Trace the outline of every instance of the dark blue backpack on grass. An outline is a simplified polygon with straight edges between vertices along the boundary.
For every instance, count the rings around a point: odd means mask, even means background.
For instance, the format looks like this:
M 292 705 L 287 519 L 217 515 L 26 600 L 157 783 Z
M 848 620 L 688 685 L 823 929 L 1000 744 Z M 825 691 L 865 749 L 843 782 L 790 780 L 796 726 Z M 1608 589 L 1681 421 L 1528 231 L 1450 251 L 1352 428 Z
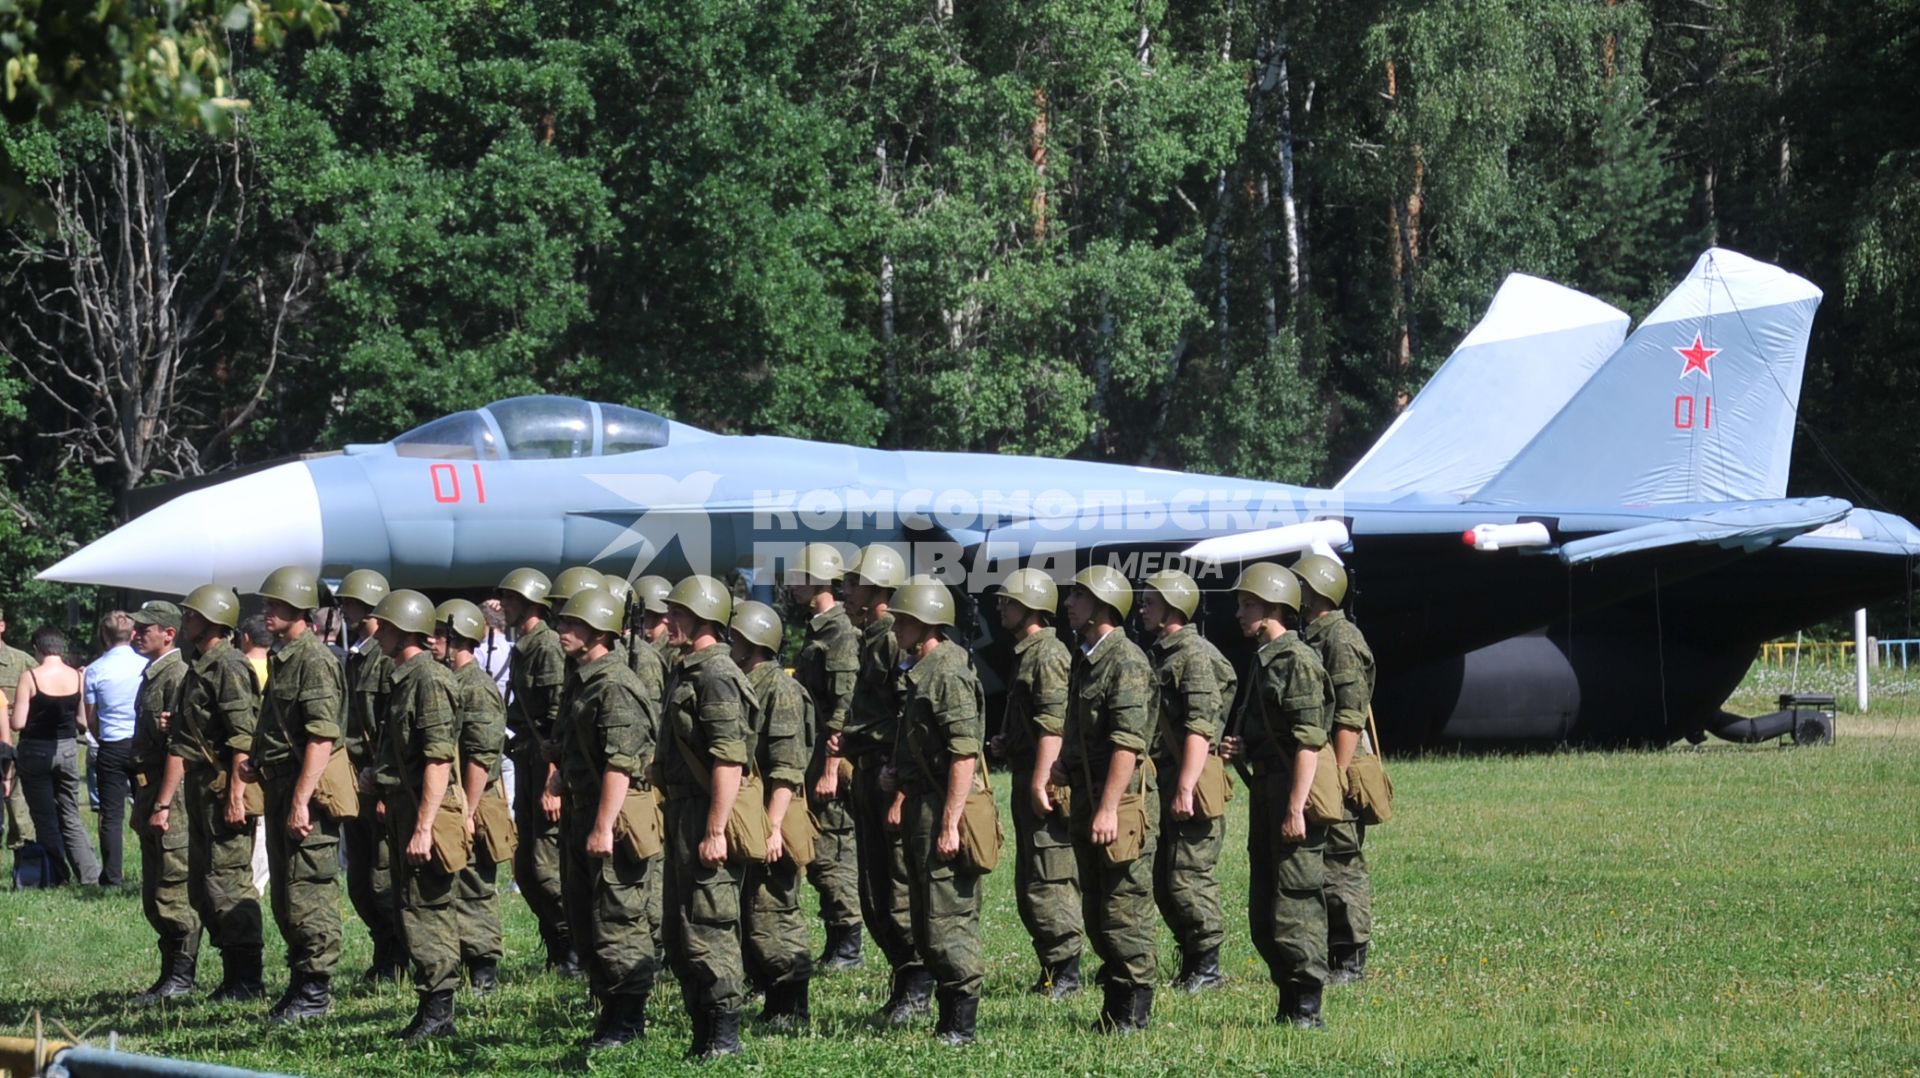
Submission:
M 44 888 L 53 885 L 54 872 L 51 858 L 46 848 L 37 842 L 25 842 L 14 851 L 13 885 L 15 889 Z

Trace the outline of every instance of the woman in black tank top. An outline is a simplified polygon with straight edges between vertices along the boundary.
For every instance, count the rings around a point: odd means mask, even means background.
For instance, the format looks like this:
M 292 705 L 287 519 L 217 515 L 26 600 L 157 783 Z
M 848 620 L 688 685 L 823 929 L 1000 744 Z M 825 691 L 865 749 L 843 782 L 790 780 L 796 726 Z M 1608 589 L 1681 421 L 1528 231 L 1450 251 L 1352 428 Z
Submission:
M 99 866 L 82 820 L 79 801 L 81 776 L 75 743 L 81 690 L 79 672 L 64 662 L 67 641 L 61 630 L 46 625 L 34 632 L 31 643 L 40 665 L 26 674 L 16 688 L 16 699 L 8 720 L 18 735 L 18 776 L 33 819 L 39 843 L 46 849 L 56 883 L 76 881 L 91 885 L 99 880 Z M 72 690 L 61 694 L 48 693 L 48 687 L 69 682 Z
M 73 740 L 76 736 L 76 719 L 81 695 L 78 690 L 63 696 L 50 695 L 40 688 L 33 671 L 25 675 L 34 683 L 34 692 L 29 696 L 27 721 L 20 734 L 21 740 Z

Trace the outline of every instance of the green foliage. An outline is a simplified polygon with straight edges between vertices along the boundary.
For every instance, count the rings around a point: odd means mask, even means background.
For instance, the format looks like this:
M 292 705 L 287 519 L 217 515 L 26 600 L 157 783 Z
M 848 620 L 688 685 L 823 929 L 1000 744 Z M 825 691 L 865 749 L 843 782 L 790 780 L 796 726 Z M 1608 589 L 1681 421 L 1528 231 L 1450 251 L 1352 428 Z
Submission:
M 1900 92 L 1920 45 L 1920 0 L 1882 4 L 1541 0 L 1261 4 L 1085 0 L 1039 6 L 890 0 L 572 0 L 540 5 L 366 0 L 317 44 L 298 34 L 227 75 L 250 103 L 235 130 L 249 217 L 206 198 L 205 142 L 169 142 L 170 174 L 192 175 L 170 217 L 179 243 L 233 251 L 232 281 L 209 301 L 219 329 L 189 355 L 196 430 L 235 414 L 280 344 L 263 403 L 202 467 L 382 439 L 439 414 L 517 392 L 550 391 L 623 401 L 702 426 L 894 446 L 1080 456 L 1320 483 L 1345 472 L 1457 342 L 1507 272 L 1546 274 L 1640 314 L 1653 306 L 1704 243 L 1721 242 L 1804 273 L 1836 297 L 1818 319 L 1801 416 L 1822 437 L 1804 440 L 1794 485 L 1899 508 L 1920 504 L 1920 483 L 1888 448 L 1920 437 L 1920 375 L 1905 361 L 1920 246 L 1912 225 L 1920 115 Z M 84 123 L 0 131 L 9 161 L 35 184 L 99 177 Z M 105 5 L 100 18 L 154 18 L 154 33 L 193 34 L 227 7 Z M 254 24 L 320 30 L 338 10 L 308 0 L 258 0 Z M 18 483 L 48 482 L 70 455 L 55 439 L 19 439 Z M 15 301 L 11 277 L 0 353 L 60 330 Z M 28 432 L 63 430 L 69 420 L 41 392 L 15 389 Z M 44 9 L 0 2 L 0 21 Z

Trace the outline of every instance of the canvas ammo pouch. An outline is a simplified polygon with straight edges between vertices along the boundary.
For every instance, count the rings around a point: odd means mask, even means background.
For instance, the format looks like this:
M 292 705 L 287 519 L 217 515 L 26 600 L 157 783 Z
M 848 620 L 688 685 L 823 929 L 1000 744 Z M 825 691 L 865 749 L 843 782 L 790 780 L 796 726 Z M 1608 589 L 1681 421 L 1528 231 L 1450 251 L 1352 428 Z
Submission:
M 313 796 L 314 803 L 332 819 L 339 821 L 359 817 L 361 808 L 356 776 L 346 753 L 343 749 L 337 747 L 330 755 L 317 783 Z
M 819 828 L 803 796 L 796 795 L 790 801 L 780 829 L 783 841 L 783 858 L 797 869 L 804 870 L 815 858 L 815 846 Z
M 465 817 L 465 797 L 460 787 L 450 779 L 444 796 L 431 824 L 432 855 L 433 861 L 440 871 L 451 875 L 464 871 L 471 861 L 472 837 L 467 831 Z
M 662 803 L 650 789 L 630 789 L 614 822 L 613 832 L 617 851 L 623 853 L 631 862 L 640 863 L 662 855 L 665 848 Z
M 517 848 L 517 829 L 512 818 L 511 810 L 504 798 L 495 790 L 491 788 L 484 792 L 475 811 L 475 842 L 486 850 L 488 859 L 495 864 L 510 863 Z
M 1204 764 L 1195 789 L 1194 808 L 1199 817 L 1210 820 L 1225 817 L 1227 805 L 1233 798 L 1233 784 L 1220 757 L 1216 755 L 1209 755 Z
M 743 774 L 725 829 L 729 860 L 741 863 L 761 862 L 765 860 L 767 839 L 770 827 L 765 808 L 762 782 L 750 763 Z M 701 787 L 711 797 L 711 777 L 709 769 L 701 764 L 698 755 L 689 744 L 676 736 L 674 740 L 685 761 Z
M 1316 765 L 1304 812 L 1308 822 L 1323 824 L 1339 823 L 1346 819 L 1344 782 L 1331 744 L 1321 746 L 1316 752 Z
M 1372 752 L 1355 755 L 1347 770 L 1347 798 L 1360 822 L 1371 826 L 1385 823 L 1392 818 L 1393 785 L 1384 768 L 1380 754 L 1380 745 L 1371 707 L 1368 708 L 1367 732 Z

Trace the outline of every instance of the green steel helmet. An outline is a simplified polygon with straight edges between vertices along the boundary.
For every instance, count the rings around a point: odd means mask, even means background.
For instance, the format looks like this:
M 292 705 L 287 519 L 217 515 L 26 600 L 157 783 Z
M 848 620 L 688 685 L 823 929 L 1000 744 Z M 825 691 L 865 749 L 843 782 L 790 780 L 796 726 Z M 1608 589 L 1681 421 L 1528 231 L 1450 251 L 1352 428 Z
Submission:
M 605 589 L 604 574 L 585 566 L 575 566 L 562 571 L 553 581 L 548 596 L 549 605 L 557 611 L 583 591 Z
M 543 573 L 528 566 L 509 572 L 497 586 L 496 591 L 518 595 L 528 602 L 538 605 L 547 605 L 552 587 L 548 577 Z
M 436 614 L 434 605 L 429 598 L 420 592 L 408 589 L 401 589 L 390 592 L 375 609 L 374 616 L 384 625 L 390 625 L 400 632 L 412 634 L 431 635 L 436 627 Z
M 783 642 L 784 628 L 781 618 L 773 608 L 761 602 L 751 601 L 740 604 L 734 611 L 730 626 L 733 633 L 750 643 L 767 649 L 777 655 Z
M 846 568 L 847 575 L 858 577 L 870 585 L 888 589 L 898 588 L 906 582 L 908 576 L 906 559 L 896 548 L 875 542 L 862 549 L 854 563 Z
M 811 543 L 802 548 L 792 564 L 792 571 L 814 582 L 827 583 L 840 581 L 846 575 L 847 569 L 844 559 L 839 549 L 828 543 Z
M 1001 586 L 999 596 L 1035 612 L 1054 614 L 1058 608 L 1058 590 L 1054 581 L 1043 571 L 1032 568 L 1022 568 L 1010 573 Z
M 637 602 L 641 604 L 646 612 L 658 615 L 666 613 L 666 599 L 671 590 L 671 584 L 666 578 L 656 575 L 644 575 L 633 582 L 634 592 Z
M 1187 619 L 1191 619 L 1198 607 L 1200 598 L 1198 586 L 1191 576 L 1181 570 L 1165 569 L 1150 575 L 1144 582 L 1145 587 L 1158 593 L 1169 606 L 1179 611 Z
M 604 588 L 584 588 L 572 596 L 558 614 L 558 619 L 574 619 L 597 631 L 617 634 L 623 630 L 625 618 L 625 603 L 615 597 Z
M 197 587 L 181 601 L 180 605 L 184 610 L 198 614 L 209 623 L 232 630 L 238 623 L 240 604 L 238 596 L 232 588 L 213 584 Z
M 1256 562 L 1245 567 L 1234 585 L 1233 591 L 1251 595 L 1267 603 L 1286 606 L 1297 613 L 1300 607 L 1300 589 L 1298 578 L 1287 568 L 1271 562 Z
M 1291 569 L 1303 587 L 1324 598 L 1337 607 L 1344 601 L 1348 588 L 1348 576 L 1343 566 L 1333 558 L 1318 554 L 1309 554 L 1299 559 Z
M 389 583 L 383 574 L 373 570 L 359 569 L 348 573 L 334 591 L 335 599 L 351 599 L 362 603 L 370 608 L 375 607 L 390 591 Z
M 696 574 L 681 580 L 671 591 L 664 602 L 668 604 L 681 606 L 700 618 L 724 627 L 731 621 L 732 596 L 724 584 L 714 577 Z
M 452 635 L 476 644 L 485 637 L 487 629 L 485 618 L 480 608 L 471 602 L 463 599 L 452 599 L 439 605 L 435 612 L 436 624 L 445 625 Z
M 283 566 L 270 573 L 255 593 L 265 599 L 277 600 L 299 611 L 312 611 L 320 605 L 320 592 L 317 574 L 298 566 Z
M 603 587 L 618 601 L 624 605 L 628 602 L 632 592 L 632 585 L 625 577 L 614 573 L 603 573 Z
M 914 576 L 895 590 L 889 608 L 893 615 L 909 617 L 924 624 L 951 627 L 955 625 L 955 602 L 949 587 L 932 577 L 923 574 Z
M 1074 577 L 1073 584 L 1086 589 L 1097 599 L 1116 610 L 1122 620 L 1130 613 L 1133 599 L 1133 588 L 1124 575 L 1110 566 L 1096 564 L 1084 569 Z

